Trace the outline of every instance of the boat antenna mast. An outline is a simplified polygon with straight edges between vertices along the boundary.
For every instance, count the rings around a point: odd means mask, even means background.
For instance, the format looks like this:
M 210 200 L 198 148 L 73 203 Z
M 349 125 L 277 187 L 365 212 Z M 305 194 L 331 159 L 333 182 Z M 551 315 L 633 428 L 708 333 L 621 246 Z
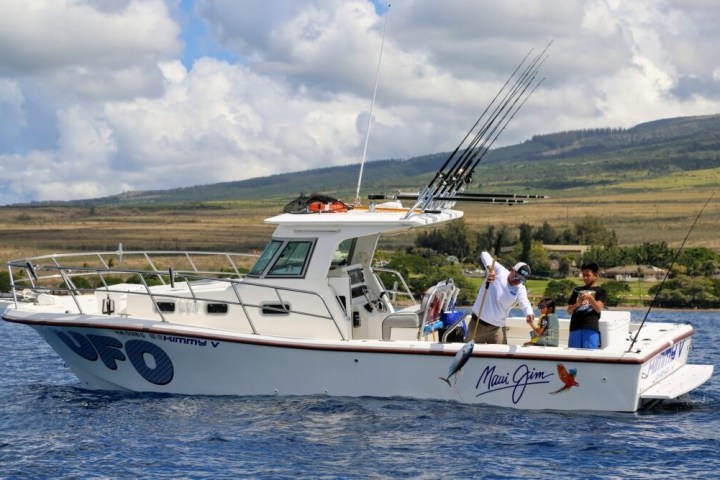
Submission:
M 387 29 L 390 13 L 391 4 L 388 4 L 386 18 L 381 45 L 380 52 L 376 74 L 374 89 L 369 113 L 364 146 L 360 167 L 359 177 L 356 191 L 355 204 L 356 206 L 361 203 L 360 196 L 360 191 L 364 167 L 369 139 L 373 111 L 379 80 L 380 69 Z

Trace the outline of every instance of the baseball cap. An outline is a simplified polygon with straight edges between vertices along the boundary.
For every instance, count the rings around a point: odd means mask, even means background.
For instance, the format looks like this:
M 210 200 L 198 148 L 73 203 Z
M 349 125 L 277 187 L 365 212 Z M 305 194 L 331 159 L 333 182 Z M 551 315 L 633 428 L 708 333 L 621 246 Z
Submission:
M 518 262 L 513 268 L 518 278 L 524 283 L 530 275 L 531 271 L 530 267 L 526 263 L 522 262 Z

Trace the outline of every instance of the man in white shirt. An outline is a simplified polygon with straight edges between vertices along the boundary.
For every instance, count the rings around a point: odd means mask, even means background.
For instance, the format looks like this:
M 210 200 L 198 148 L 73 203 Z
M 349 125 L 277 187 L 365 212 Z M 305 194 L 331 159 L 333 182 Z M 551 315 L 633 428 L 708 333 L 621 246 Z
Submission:
M 534 321 L 534 314 L 532 306 L 527 296 L 527 291 L 524 284 L 530 274 L 530 268 L 525 262 L 518 262 L 511 271 L 498 263 L 493 261 L 493 257 L 487 252 L 482 252 L 481 259 L 487 273 L 486 281 L 481 286 L 472 309 L 472 316 L 468 328 L 468 334 L 466 341 L 475 340 L 475 343 L 498 344 L 507 344 L 506 325 L 506 318 L 513 305 L 517 302 L 525 315 L 527 321 Z

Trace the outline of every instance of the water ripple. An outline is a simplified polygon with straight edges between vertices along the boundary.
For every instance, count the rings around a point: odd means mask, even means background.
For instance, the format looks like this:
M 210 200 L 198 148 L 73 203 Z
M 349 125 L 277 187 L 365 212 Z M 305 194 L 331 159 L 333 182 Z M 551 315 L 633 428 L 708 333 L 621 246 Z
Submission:
M 634 414 L 520 411 L 447 402 L 398 399 L 311 397 L 194 397 L 96 392 L 84 390 L 55 354 L 28 328 L 0 321 L 0 476 L 11 478 L 217 478 L 328 479 L 549 478 L 692 478 L 713 477 L 719 468 L 720 386 L 715 378 L 701 387 L 690 403 L 656 408 Z M 699 333 L 694 338 L 693 362 L 719 363 L 720 320 L 703 312 L 679 314 L 661 313 L 677 322 L 689 318 Z

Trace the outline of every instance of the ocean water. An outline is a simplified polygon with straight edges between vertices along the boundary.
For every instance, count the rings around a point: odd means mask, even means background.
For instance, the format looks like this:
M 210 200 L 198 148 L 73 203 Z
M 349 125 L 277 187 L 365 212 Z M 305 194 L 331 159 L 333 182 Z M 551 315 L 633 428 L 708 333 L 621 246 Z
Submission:
M 636 413 L 591 413 L 535 412 L 443 402 L 399 399 L 308 397 L 196 397 L 106 393 L 84 390 L 51 349 L 28 327 L 0 321 L 0 478 L 258 478 L 279 479 L 314 478 L 336 479 L 394 478 L 407 479 L 470 478 L 717 478 L 720 460 L 720 386 L 717 375 L 695 392 L 691 403 Z M 720 312 L 653 312 L 650 319 L 692 323 L 696 330 L 690 362 L 719 364 Z M 633 312 L 634 319 L 641 319 L 645 312 Z

